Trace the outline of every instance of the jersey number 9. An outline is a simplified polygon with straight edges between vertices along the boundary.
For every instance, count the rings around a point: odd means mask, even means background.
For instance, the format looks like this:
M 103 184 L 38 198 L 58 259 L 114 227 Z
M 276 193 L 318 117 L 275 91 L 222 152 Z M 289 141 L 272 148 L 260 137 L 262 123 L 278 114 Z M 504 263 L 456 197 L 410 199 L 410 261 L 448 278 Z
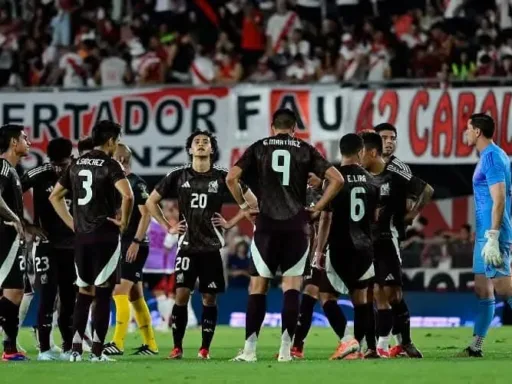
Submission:
M 276 173 L 281 173 L 282 177 L 281 184 L 284 186 L 289 186 L 290 176 L 290 155 L 289 151 L 285 150 L 274 150 L 272 154 L 272 168 Z

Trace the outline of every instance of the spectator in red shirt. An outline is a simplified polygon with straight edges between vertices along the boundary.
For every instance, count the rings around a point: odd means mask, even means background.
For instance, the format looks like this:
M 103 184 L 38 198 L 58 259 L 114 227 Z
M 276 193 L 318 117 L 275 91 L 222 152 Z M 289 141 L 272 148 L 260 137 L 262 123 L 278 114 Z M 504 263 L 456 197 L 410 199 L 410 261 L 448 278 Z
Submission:
M 216 78 L 216 83 L 225 85 L 238 83 L 241 80 L 243 72 L 242 66 L 239 61 L 237 55 L 234 51 L 224 52 L 218 64 L 218 68 Z
M 265 38 L 263 24 L 263 16 L 259 10 L 253 6 L 252 1 L 248 1 L 244 7 L 244 16 L 242 26 L 241 42 L 242 56 L 242 64 L 246 73 L 252 72 L 259 59 L 263 54 L 265 49 Z

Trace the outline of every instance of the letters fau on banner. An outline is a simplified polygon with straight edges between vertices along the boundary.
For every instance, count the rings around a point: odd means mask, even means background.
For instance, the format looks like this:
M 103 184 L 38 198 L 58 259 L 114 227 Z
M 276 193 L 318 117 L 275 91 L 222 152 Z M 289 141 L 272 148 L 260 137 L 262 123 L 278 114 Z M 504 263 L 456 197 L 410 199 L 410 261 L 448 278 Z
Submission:
M 478 88 L 476 89 L 465 89 L 435 90 L 419 89 L 370 91 L 366 92 L 360 91 L 354 92 L 350 99 L 350 108 L 355 114 L 345 126 L 350 126 L 352 131 L 358 131 L 370 128 L 378 123 L 389 122 L 395 125 L 398 131 L 398 143 L 397 156 L 406 163 L 429 164 L 471 164 L 477 162 L 476 151 L 465 144 L 464 133 L 468 119 L 474 113 L 481 112 L 486 113 L 493 117 L 497 125 L 497 131 L 494 139 L 508 154 L 512 156 L 512 103 L 512 88 Z

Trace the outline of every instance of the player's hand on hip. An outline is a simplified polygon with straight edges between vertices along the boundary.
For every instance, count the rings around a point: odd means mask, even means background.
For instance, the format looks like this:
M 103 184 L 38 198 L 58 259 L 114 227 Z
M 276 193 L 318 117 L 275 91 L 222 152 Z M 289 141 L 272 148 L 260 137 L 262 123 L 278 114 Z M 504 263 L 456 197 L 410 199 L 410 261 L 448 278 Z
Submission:
M 316 206 L 311 206 L 313 207 L 308 207 L 307 206 L 306 211 L 308 211 L 311 220 L 315 220 L 320 216 L 321 212 Z
M 47 233 L 41 228 L 35 225 L 27 225 L 25 231 L 26 229 L 26 233 L 27 233 L 34 237 L 38 237 L 43 240 L 47 240 Z
M 24 240 L 26 236 L 25 229 L 22 222 L 18 219 L 15 220 L 11 222 L 5 222 L 6 225 L 9 225 L 14 227 L 18 234 L 21 240 Z
M 246 218 L 247 219 L 251 222 L 254 223 L 257 215 L 259 214 L 259 209 L 257 208 L 250 208 L 250 207 L 248 208 L 243 210 L 243 213 Z
M 228 229 L 232 228 L 232 225 L 227 221 L 226 221 L 220 213 L 215 213 L 211 220 L 212 224 L 216 227 L 220 227 L 224 229 Z
M 117 226 L 119 227 L 120 233 L 124 233 L 127 227 L 127 224 L 122 222 L 120 219 L 114 218 L 108 218 L 106 219 L 113 223 Z
M 312 267 L 320 270 L 324 270 L 325 268 L 325 254 L 320 252 L 315 252 L 312 263 Z
M 499 238 L 500 232 L 497 230 L 488 230 L 485 234 L 487 241 L 482 250 L 482 255 L 486 264 L 491 265 L 495 267 L 503 267 L 503 259 L 499 247 Z
M 135 261 L 137 257 L 139 250 L 139 244 L 132 242 L 127 251 L 126 256 L 126 261 L 129 263 L 131 263 Z
M 186 221 L 184 220 L 183 220 L 172 226 L 171 227 L 169 231 L 170 234 L 176 234 L 181 235 L 185 233 L 187 229 Z
M 312 187 L 316 189 L 317 189 L 321 188 L 322 184 L 322 179 L 321 179 L 313 173 L 309 173 L 308 176 L 308 184 Z

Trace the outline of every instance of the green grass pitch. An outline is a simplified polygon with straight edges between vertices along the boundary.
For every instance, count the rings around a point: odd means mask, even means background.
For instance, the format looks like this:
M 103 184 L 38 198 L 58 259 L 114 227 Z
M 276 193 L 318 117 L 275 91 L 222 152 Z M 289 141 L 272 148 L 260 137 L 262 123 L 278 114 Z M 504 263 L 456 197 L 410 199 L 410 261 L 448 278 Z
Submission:
M 512 374 L 512 327 L 505 327 L 491 330 L 485 346 L 485 359 L 468 359 L 454 357 L 467 343 L 471 336 L 471 329 L 413 329 L 413 338 L 426 357 L 422 360 L 398 359 L 358 361 L 327 361 L 336 346 L 335 336 L 330 329 L 313 328 L 306 344 L 306 360 L 287 363 L 277 363 L 273 357 L 278 349 L 280 338 L 279 329 L 263 328 L 258 348 L 259 361 L 253 364 L 228 362 L 243 345 L 244 330 L 219 326 L 213 342 L 210 361 L 200 361 L 196 358 L 201 336 L 200 329 L 188 330 L 185 339 L 185 358 L 180 361 L 169 361 L 165 359 L 172 345 L 171 333 L 157 333 L 160 350 L 160 356 L 151 357 L 121 356 L 115 363 L 94 364 L 87 362 L 78 363 L 58 362 L 37 362 L 33 339 L 27 329 L 22 330 L 20 337 L 21 344 L 28 349 L 32 361 L 20 363 L 0 363 L 0 383 L 41 384 L 71 383 L 76 384 L 135 384 L 158 383 L 174 384 L 201 383 L 209 384 L 222 383 L 288 384 L 305 383 L 325 384 L 334 383 L 439 383 L 476 383 L 481 384 L 510 383 Z M 135 333 L 127 335 L 127 351 L 140 344 L 139 334 Z

